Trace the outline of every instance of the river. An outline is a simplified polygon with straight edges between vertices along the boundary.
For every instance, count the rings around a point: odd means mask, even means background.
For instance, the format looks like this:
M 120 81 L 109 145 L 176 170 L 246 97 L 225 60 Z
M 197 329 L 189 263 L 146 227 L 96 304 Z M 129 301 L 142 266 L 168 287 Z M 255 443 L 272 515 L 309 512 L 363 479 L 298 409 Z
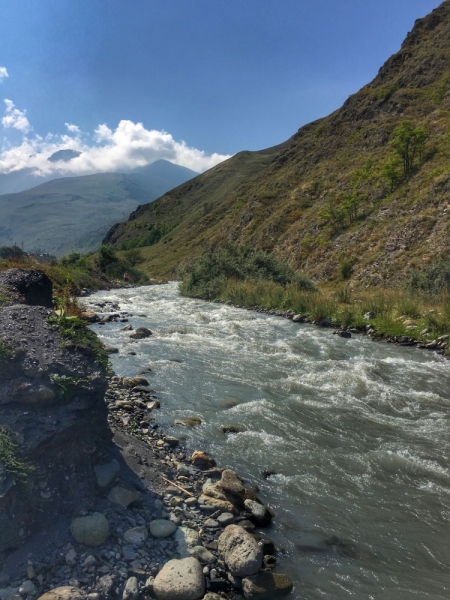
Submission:
M 189 450 L 203 449 L 212 455 L 220 466 L 231 468 L 260 488 L 259 497 L 273 508 L 277 516 L 267 533 L 280 547 L 278 570 L 289 575 L 295 584 L 292 600 L 344 599 L 409 600 L 450 598 L 450 471 L 449 467 L 450 363 L 433 353 L 373 341 L 359 335 L 343 340 L 329 330 L 237 308 L 180 297 L 176 282 L 165 285 L 96 293 L 86 301 L 112 300 L 134 315 L 128 319 L 134 327 L 150 327 L 153 337 L 139 341 L 131 341 L 119 322 L 92 326 L 104 342 L 121 350 L 111 358 L 116 373 L 131 376 L 150 366 L 150 382 L 162 402 L 157 421 L 186 442 Z M 175 417 L 199 416 L 203 424 L 189 429 L 172 425 Z M 221 426 L 237 426 L 243 431 L 225 436 Z

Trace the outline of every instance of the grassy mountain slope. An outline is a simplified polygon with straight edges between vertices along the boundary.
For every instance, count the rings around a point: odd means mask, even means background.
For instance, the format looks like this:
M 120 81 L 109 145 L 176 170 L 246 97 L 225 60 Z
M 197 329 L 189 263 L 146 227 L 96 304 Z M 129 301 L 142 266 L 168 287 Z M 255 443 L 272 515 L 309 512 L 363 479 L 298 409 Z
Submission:
M 9 245 L 13 242 L 23 243 L 26 250 L 40 249 L 60 256 L 72 251 L 87 251 L 97 248 L 105 234 L 116 221 L 124 218 L 142 202 L 152 201 L 166 191 L 197 174 L 192 171 L 165 161 L 157 162 L 129 174 L 117 173 L 103 173 L 80 177 L 69 177 L 56 179 L 19 193 L 0 196 L 0 245 Z
M 332 281 L 340 277 L 342 264 L 349 264 L 353 280 L 361 286 L 400 281 L 407 271 L 429 261 L 434 255 L 450 251 L 450 0 L 446 1 L 426 18 L 418 20 L 399 51 L 387 61 L 373 81 L 347 100 L 341 108 L 329 116 L 303 127 L 285 144 L 272 150 L 258 153 L 243 152 L 163 196 L 152 204 L 139 207 L 127 223 L 116 225 L 105 239 L 120 248 L 124 241 L 141 236 L 150 224 L 163 223 L 177 226 L 157 244 L 143 249 L 146 271 L 157 274 L 169 273 L 182 260 L 201 253 L 206 246 L 218 246 L 229 240 L 274 252 L 297 268 L 305 269 L 318 280 Z M 394 157 L 391 143 L 402 120 L 409 120 L 414 127 L 424 127 L 427 137 L 423 155 L 405 179 L 401 177 L 401 166 L 395 166 L 396 173 L 389 178 L 390 159 Z M 356 199 L 356 210 L 345 210 L 350 198 Z

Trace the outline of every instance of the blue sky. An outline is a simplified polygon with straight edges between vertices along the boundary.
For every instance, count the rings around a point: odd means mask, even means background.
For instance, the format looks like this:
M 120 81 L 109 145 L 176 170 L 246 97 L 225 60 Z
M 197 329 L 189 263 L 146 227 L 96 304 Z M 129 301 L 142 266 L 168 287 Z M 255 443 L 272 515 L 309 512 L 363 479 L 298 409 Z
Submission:
M 80 172 L 121 167 L 119 162 L 138 154 L 139 135 L 146 139 L 140 161 L 148 162 L 162 156 L 200 171 L 241 149 L 261 149 L 284 141 L 302 125 L 334 111 L 349 96 L 373 78 L 384 61 L 397 50 L 416 18 L 424 16 L 440 3 L 435 0 L 227 0 L 2 0 L 0 26 L 0 64 L 9 76 L 1 77 L 0 94 L 12 103 L 3 106 L 3 153 L 0 157 L 0 172 L 26 166 L 26 156 L 38 152 L 43 155 L 65 146 L 85 152 L 91 147 L 114 147 L 107 162 L 98 161 L 100 153 L 71 161 Z M 120 159 L 119 144 L 127 145 Z M 16 148 L 16 167 L 10 150 Z

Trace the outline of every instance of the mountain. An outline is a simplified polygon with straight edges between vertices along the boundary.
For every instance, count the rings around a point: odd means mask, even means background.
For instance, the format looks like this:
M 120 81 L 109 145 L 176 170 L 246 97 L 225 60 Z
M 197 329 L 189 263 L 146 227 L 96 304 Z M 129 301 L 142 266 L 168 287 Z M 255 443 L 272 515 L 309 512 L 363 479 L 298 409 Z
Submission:
M 0 245 L 23 244 L 25 250 L 41 250 L 59 256 L 75 251 L 83 252 L 97 248 L 105 234 L 114 222 L 124 218 L 141 203 L 151 201 L 170 189 L 195 176 L 195 172 L 163 160 L 159 160 L 152 164 L 129 173 L 103 173 L 80 177 L 67 177 L 53 180 L 19 193 L 0 195 Z
M 169 192 L 150 205 L 141 206 L 130 215 L 128 222 L 116 224 L 104 239 L 119 248 L 145 237 L 145 232 L 152 228 L 165 226 L 170 232 L 154 246 L 143 248 L 146 270 L 154 275 L 171 274 L 180 262 L 227 241 L 246 244 L 273 252 L 299 269 L 304 269 L 318 280 L 333 281 L 340 277 L 342 265 L 349 264 L 354 282 L 361 286 L 400 281 L 410 268 L 429 262 L 435 255 L 450 252 L 450 0 L 446 0 L 428 16 L 417 21 L 398 52 L 385 63 L 373 81 L 351 97 L 333 114 L 303 127 L 283 145 L 263 152 L 242 152 L 225 162 Z M 409 153 L 416 149 L 411 168 L 404 166 L 401 141 L 407 129 L 410 133 Z

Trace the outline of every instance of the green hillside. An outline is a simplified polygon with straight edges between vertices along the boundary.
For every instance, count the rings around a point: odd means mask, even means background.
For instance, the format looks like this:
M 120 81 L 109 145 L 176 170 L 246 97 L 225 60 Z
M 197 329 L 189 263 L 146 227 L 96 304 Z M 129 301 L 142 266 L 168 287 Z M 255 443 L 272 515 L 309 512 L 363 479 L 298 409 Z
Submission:
M 229 241 L 271 251 L 298 269 L 305 270 L 318 281 L 334 281 L 341 278 L 343 266 L 348 265 L 347 274 L 359 286 L 401 281 L 409 270 L 427 263 L 436 255 L 448 253 L 450 248 L 450 0 L 446 0 L 440 7 L 423 19 L 418 20 L 399 51 L 387 61 L 373 81 L 347 100 L 341 108 L 329 116 L 303 127 L 283 145 L 263 152 L 243 152 L 132 213 L 128 222 L 113 226 L 105 240 L 120 249 L 146 237 L 147 232 L 164 226 L 168 232 L 157 244 L 143 248 L 146 271 L 155 275 L 171 274 L 181 261 L 203 253 L 205 248 L 220 246 Z M 405 167 L 405 142 L 409 163 Z
M 53 180 L 19 193 L 0 196 L 0 245 L 23 244 L 25 250 L 33 251 L 37 249 L 61 256 L 73 251 L 84 252 L 97 248 L 108 229 L 116 222 L 127 217 L 139 204 L 153 200 L 168 190 L 193 177 L 197 173 L 165 161 L 157 161 L 150 165 L 127 174 L 119 173 L 103 173 L 81 177 L 68 177 Z

